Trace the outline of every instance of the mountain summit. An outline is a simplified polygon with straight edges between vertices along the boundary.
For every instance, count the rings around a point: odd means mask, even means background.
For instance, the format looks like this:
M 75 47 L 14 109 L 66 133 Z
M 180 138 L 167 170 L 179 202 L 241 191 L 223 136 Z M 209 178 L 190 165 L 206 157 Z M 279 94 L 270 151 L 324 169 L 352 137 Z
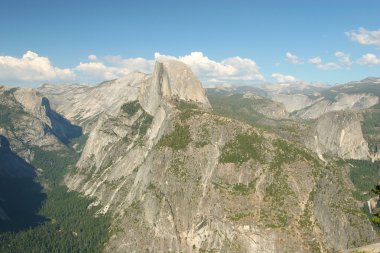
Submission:
M 167 99 L 176 98 L 187 101 L 197 102 L 205 108 L 211 108 L 211 107 L 200 82 L 188 66 L 181 62 L 176 60 L 161 58 L 159 58 L 156 62 L 154 70 L 150 82 L 144 87 L 142 87 L 142 95 L 140 100 L 141 104 L 146 111 L 153 114 L 163 98 Z

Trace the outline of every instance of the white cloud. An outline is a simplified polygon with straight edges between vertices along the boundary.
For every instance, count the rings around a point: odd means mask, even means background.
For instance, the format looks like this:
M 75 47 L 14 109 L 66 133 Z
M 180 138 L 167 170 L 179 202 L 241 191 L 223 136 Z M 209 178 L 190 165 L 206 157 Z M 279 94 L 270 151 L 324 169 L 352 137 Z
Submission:
M 380 29 L 376 31 L 371 31 L 367 30 L 364 28 L 359 28 L 358 31 L 354 31 L 346 32 L 345 34 L 354 41 L 358 42 L 359 44 L 366 45 L 374 45 L 380 47 Z
M 294 76 L 288 75 L 284 75 L 280 73 L 274 73 L 270 76 L 276 80 L 276 82 L 281 83 L 289 83 L 296 82 L 297 80 Z
M 368 65 L 372 66 L 375 65 L 380 64 L 380 60 L 376 55 L 369 53 L 368 53 L 364 55 L 356 62 L 359 64 L 364 65 Z
M 188 55 L 178 57 L 163 55 L 159 53 L 155 53 L 155 58 L 164 57 L 173 59 L 177 59 L 183 62 L 188 65 L 201 80 L 207 82 L 212 82 L 239 81 L 244 81 L 265 80 L 258 67 L 255 61 L 247 58 L 242 58 L 238 56 L 227 58 L 218 62 L 210 59 L 201 52 L 193 52 Z
M 309 63 L 316 65 L 320 65 L 322 62 L 321 58 L 319 57 L 316 57 L 309 59 Z
M 75 67 L 68 69 L 62 69 L 52 66 L 48 58 L 39 56 L 35 53 L 29 51 L 21 58 L 16 58 L 9 56 L 0 56 L 0 81 L 23 81 L 46 82 L 53 82 L 61 80 L 66 81 L 87 82 L 98 82 L 118 78 L 124 76 L 133 71 L 139 71 L 147 73 L 151 73 L 154 67 L 155 59 L 162 57 L 176 59 L 183 62 L 188 65 L 199 78 L 205 83 L 209 83 L 220 84 L 233 81 L 246 81 L 265 80 L 259 69 L 258 65 L 251 59 L 237 56 L 224 59 L 220 61 L 211 60 L 201 52 L 192 52 L 187 55 L 177 57 L 173 56 L 163 55 L 155 52 L 154 59 L 136 58 L 123 58 L 120 56 L 113 56 L 99 57 L 93 54 L 87 55 L 88 61 L 81 62 Z
M 298 56 L 293 54 L 289 52 L 287 52 L 286 55 L 287 58 L 291 63 L 296 64 L 303 64 L 303 63 L 299 58 Z
M 317 57 L 316 57 L 309 59 L 309 63 L 314 65 L 318 68 L 324 70 L 332 70 L 339 69 L 342 67 L 336 63 L 332 62 L 327 63 L 323 63 L 321 58 L 319 56 Z
M 75 79 L 75 75 L 73 71 L 69 69 L 63 69 L 55 67 L 51 64 L 50 60 L 46 57 L 39 56 L 38 54 L 31 51 L 27 51 L 22 57 L 23 58 L 18 58 L 10 56 L 0 56 L 0 81 L 13 83 L 18 82 L 33 82 L 56 81 L 73 80 Z
M 88 56 L 88 59 L 91 61 L 96 61 L 97 60 L 97 56 L 92 54 Z
M 92 62 L 84 63 L 80 62 L 80 63 L 75 69 L 81 77 L 83 80 L 83 78 L 87 80 L 88 83 L 88 81 L 109 80 L 113 79 L 118 78 L 120 74 L 121 74 L 119 69 L 112 68 L 108 67 L 101 62 Z
M 91 82 L 97 82 L 119 78 L 128 74 L 133 71 L 138 71 L 148 73 L 152 72 L 154 64 L 154 60 L 147 60 L 143 58 L 132 58 L 124 59 L 120 56 L 105 56 L 102 60 L 96 57 L 89 57 L 88 58 L 94 61 L 86 62 L 82 62 L 77 66 L 74 69 L 78 74 L 80 81 Z
M 104 56 L 104 61 L 107 65 L 118 68 L 123 69 L 123 73 L 124 72 L 138 71 L 148 73 L 152 72 L 154 65 L 154 60 L 148 60 L 144 58 L 139 57 L 137 58 L 129 58 L 125 59 L 120 56 L 106 56 L 105 58 Z
M 335 55 L 338 59 L 341 65 L 348 68 L 352 66 L 352 62 L 350 57 L 349 55 L 344 53 L 340 51 L 336 51 L 338 52 L 335 52 Z

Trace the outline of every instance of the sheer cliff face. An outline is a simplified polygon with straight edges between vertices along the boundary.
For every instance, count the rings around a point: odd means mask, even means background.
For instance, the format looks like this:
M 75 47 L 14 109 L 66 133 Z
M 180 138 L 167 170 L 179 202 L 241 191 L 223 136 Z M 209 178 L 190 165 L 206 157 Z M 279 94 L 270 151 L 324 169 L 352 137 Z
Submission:
M 335 97 L 335 101 L 331 101 L 327 99 L 321 99 L 316 101 L 309 107 L 301 110 L 297 112 L 297 116 L 304 119 L 316 119 L 324 114 L 329 112 L 349 110 L 356 111 L 372 107 L 379 102 L 379 97 L 369 94 L 347 94 L 341 93 L 343 94 L 339 94 Z
M 104 113 L 115 116 L 123 103 L 130 101 L 136 100 L 138 96 L 141 84 L 150 76 L 139 72 L 133 72 L 127 76 L 116 80 L 108 81 L 96 86 L 75 85 L 63 85 L 59 86 L 51 85 L 44 85 L 38 88 L 39 92 L 48 97 L 52 105 L 53 109 L 71 121 L 82 126 L 86 132 L 89 132 L 96 122 L 98 116 Z
M 0 103 L 1 109 L 0 134 L 5 136 L 10 141 L 12 150 L 25 159 L 29 161 L 33 158 L 33 153 L 29 150 L 33 146 L 40 147 L 49 150 L 57 150 L 64 147 L 64 143 L 68 137 L 72 137 L 72 134 L 77 135 L 81 134 L 80 128 L 76 128 L 58 114 L 51 110 L 48 100 L 35 90 L 30 88 L 12 88 L 0 87 Z
M 139 100 L 144 109 L 149 113 L 153 115 L 163 100 L 178 98 L 182 100 L 195 102 L 204 108 L 209 108 L 211 107 L 200 82 L 190 69 L 183 63 L 178 61 L 166 59 L 158 59 L 156 62 L 153 74 L 146 84 L 142 88 Z
M 302 148 L 240 122 L 210 113 L 208 101 L 199 82 L 189 69 L 181 63 L 175 61 L 159 60 L 156 65 L 153 75 L 145 79 L 140 85 L 139 94 L 135 100 L 125 99 L 116 114 L 101 114 L 90 135 L 76 169 L 66 176 L 65 183 L 72 190 L 79 191 L 97 200 L 91 205 L 100 205 L 102 213 L 113 215 L 112 235 L 104 250 L 110 252 L 197 252 L 201 251 L 234 252 L 307 252 L 319 249 L 339 250 L 356 244 L 363 244 L 372 237 L 370 222 L 363 216 L 351 195 L 350 186 L 342 169 L 333 164 L 327 169 L 318 158 Z M 328 176 L 328 194 L 318 187 L 325 187 Z
M 306 145 L 313 150 L 321 157 L 325 154 L 335 155 L 347 159 L 369 159 L 369 151 L 368 144 L 363 137 L 361 126 L 362 117 L 359 113 L 343 111 L 341 112 L 332 112 L 324 115 L 318 119 L 310 134 L 308 139 L 306 139 Z

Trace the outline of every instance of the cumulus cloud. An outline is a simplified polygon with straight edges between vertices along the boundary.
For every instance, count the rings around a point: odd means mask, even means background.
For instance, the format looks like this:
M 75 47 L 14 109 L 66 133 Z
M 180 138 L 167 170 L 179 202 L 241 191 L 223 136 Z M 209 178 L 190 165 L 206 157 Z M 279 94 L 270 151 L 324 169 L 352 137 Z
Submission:
M 321 58 L 318 55 L 317 57 L 311 58 L 309 59 L 309 63 L 314 65 L 318 68 L 324 70 L 332 70 L 339 69 L 342 67 L 336 63 L 333 62 L 323 63 Z
M 303 64 L 303 63 L 299 58 L 298 56 L 289 52 L 287 52 L 286 55 L 286 57 L 291 63 L 296 64 Z
M 80 78 L 78 78 L 82 81 L 91 82 L 97 82 L 119 78 L 128 74 L 133 71 L 138 71 L 147 73 L 152 72 L 154 64 L 154 60 L 147 60 L 143 58 L 131 58 L 125 59 L 120 56 L 107 56 L 101 59 L 100 59 L 94 55 L 89 55 L 89 62 L 82 62 L 77 66 L 74 69 Z
M 251 59 L 246 58 L 242 58 L 238 56 L 227 58 L 223 60 L 219 61 L 211 60 L 201 52 L 193 52 L 188 55 L 177 57 L 165 55 L 161 55 L 160 53 L 155 53 L 155 58 L 165 57 L 166 58 L 176 59 L 181 61 L 188 65 L 193 71 L 202 81 L 209 82 L 214 82 L 237 81 L 246 81 L 265 80 L 263 75 L 262 75 L 256 62 Z
M 187 55 L 177 57 L 168 55 L 163 55 L 158 52 L 154 54 L 154 59 L 147 59 L 139 57 L 135 58 L 124 58 L 120 56 L 111 56 L 99 57 L 93 54 L 87 56 L 88 61 L 82 61 L 78 65 L 68 69 L 61 69 L 52 65 L 48 58 L 39 56 L 38 54 L 29 51 L 21 58 L 17 58 L 9 56 L 0 56 L 0 81 L 23 81 L 46 82 L 65 81 L 88 82 L 98 82 L 118 78 L 124 76 L 133 71 L 138 71 L 146 73 L 150 73 L 153 71 L 155 60 L 161 57 L 175 59 L 183 62 L 188 65 L 199 78 L 205 83 L 221 84 L 229 82 L 265 80 L 259 69 L 259 67 L 254 60 L 237 56 L 228 58 L 218 61 L 209 58 L 201 52 L 192 52 Z
M 93 54 L 92 54 L 88 56 L 88 59 L 91 61 L 96 61 L 97 60 L 97 56 Z
M 101 62 L 90 62 L 86 63 L 80 62 L 80 63 L 75 69 L 81 77 L 81 79 L 86 79 L 87 81 L 108 80 L 114 79 L 119 77 L 120 73 L 120 70 L 116 68 L 112 68 L 108 67 Z
M 288 75 L 284 75 L 280 73 L 274 73 L 270 76 L 276 80 L 276 82 L 281 83 L 292 83 L 297 81 L 297 80 L 294 76 Z
M 380 60 L 376 55 L 369 53 L 368 53 L 364 55 L 357 61 L 358 64 L 365 65 L 373 66 L 374 65 L 380 64 Z
M 13 83 L 20 82 L 32 82 L 55 81 L 66 81 L 75 79 L 75 73 L 70 69 L 63 69 L 53 66 L 48 58 L 40 56 L 38 54 L 31 51 L 28 51 L 20 58 L 9 56 L 0 56 L 0 81 Z
M 134 71 L 146 72 L 147 73 L 152 72 L 154 65 L 154 60 L 148 60 L 144 58 L 139 57 L 137 58 L 129 58 L 125 59 L 120 56 L 106 56 L 105 58 L 104 56 L 104 61 L 107 65 L 121 69 L 123 69 L 123 72 Z
M 338 52 L 335 52 L 335 55 L 338 59 L 339 63 L 343 66 L 348 68 L 352 66 L 352 62 L 350 56 L 347 54 L 340 51 L 336 51 Z
M 380 29 L 376 31 L 377 30 L 373 31 L 365 30 L 367 29 L 361 27 L 361 28 L 358 29 L 358 31 L 350 31 L 345 33 L 350 39 L 359 43 L 359 44 L 366 45 L 374 45 L 380 47 Z

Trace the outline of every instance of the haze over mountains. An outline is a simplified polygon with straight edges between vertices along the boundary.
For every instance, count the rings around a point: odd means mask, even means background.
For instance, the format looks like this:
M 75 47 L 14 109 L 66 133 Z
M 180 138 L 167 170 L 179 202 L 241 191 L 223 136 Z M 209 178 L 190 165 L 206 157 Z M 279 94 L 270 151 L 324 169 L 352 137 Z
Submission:
M 192 71 L 182 62 L 163 58 L 157 60 L 152 74 L 134 72 L 120 79 L 104 82 L 96 86 L 76 85 L 43 85 L 36 89 L 0 87 L 1 118 L 0 123 L 1 144 L 0 158 L 7 161 L 0 168 L 0 174 L 15 180 L 22 178 L 32 171 L 39 177 L 46 178 L 45 163 L 33 168 L 30 164 L 42 154 L 56 154 L 62 159 L 75 160 L 74 164 L 61 168 L 61 182 L 70 191 L 78 192 L 91 199 L 88 209 L 96 212 L 96 217 L 106 215 L 110 216 L 109 237 L 101 250 L 109 252 L 331 252 L 368 244 L 377 240 L 377 235 L 363 208 L 371 196 L 368 192 L 372 186 L 363 174 L 363 181 L 353 181 L 351 174 L 358 171 L 356 163 L 345 159 L 378 160 L 380 139 L 378 120 L 380 90 L 378 77 L 331 87 L 291 87 L 281 90 L 265 87 L 229 87 L 204 89 Z M 0 191 L 0 221 L 9 227 L 12 217 L 9 197 Z M 36 181 L 44 185 L 47 195 L 55 186 L 48 180 Z M 56 159 L 46 164 L 54 172 Z M 368 185 L 367 193 L 363 193 L 363 183 Z

